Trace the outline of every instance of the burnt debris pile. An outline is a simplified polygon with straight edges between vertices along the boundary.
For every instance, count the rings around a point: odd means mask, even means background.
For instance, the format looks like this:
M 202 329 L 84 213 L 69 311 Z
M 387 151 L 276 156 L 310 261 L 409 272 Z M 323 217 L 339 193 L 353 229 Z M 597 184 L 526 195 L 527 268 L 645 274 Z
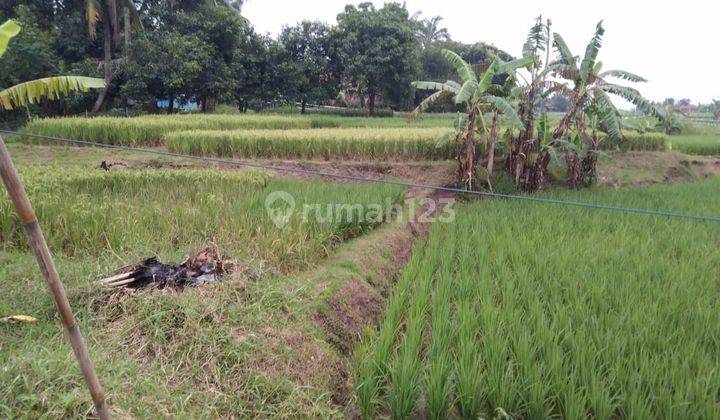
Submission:
M 207 246 L 201 248 L 189 256 L 181 264 L 163 263 L 156 257 L 151 257 L 135 264 L 129 265 L 117 270 L 115 275 L 101 280 L 102 285 L 113 288 L 124 287 L 134 289 L 154 288 L 161 289 L 167 288 L 180 289 L 186 286 L 201 286 L 205 284 L 224 280 L 229 275 L 233 268 L 233 264 L 229 261 L 224 259 L 218 248 L 214 246 Z

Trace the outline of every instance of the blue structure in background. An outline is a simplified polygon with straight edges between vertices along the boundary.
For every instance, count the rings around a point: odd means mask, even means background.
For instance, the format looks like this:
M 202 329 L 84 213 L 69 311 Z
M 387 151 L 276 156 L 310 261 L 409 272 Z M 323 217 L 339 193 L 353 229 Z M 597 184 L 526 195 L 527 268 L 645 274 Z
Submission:
M 192 100 L 183 103 L 179 100 L 176 99 L 174 102 L 174 109 L 177 110 L 190 111 L 194 111 L 198 110 L 198 106 L 196 102 Z M 157 100 L 157 107 L 160 109 L 169 109 L 169 100 L 165 99 L 166 100 Z

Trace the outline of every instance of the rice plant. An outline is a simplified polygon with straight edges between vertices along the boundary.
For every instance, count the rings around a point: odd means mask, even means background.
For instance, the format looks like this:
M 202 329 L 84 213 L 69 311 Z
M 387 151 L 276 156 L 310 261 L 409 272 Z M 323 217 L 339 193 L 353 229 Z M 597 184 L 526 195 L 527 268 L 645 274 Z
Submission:
M 395 337 L 384 337 L 385 347 L 379 347 L 380 340 L 369 341 L 364 350 L 391 361 L 374 391 L 374 403 L 365 416 L 392 415 L 428 417 L 491 417 L 505 413 L 517 418 L 655 418 L 659 417 L 714 418 L 720 416 L 718 361 L 720 357 L 720 314 L 716 309 L 720 271 L 720 225 L 571 208 L 542 206 L 516 202 L 489 201 L 475 203 L 460 211 L 454 224 L 433 226 L 429 239 L 417 251 L 389 303 L 392 311 L 379 327 L 382 334 L 395 331 Z M 714 179 L 688 184 L 616 191 L 602 190 L 572 195 L 574 200 L 717 216 L 720 205 L 720 180 Z M 415 303 L 426 296 L 424 284 L 431 284 L 422 350 L 415 347 L 420 316 Z M 426 377 L 418 383 L 409 382 L 420 368 Z M 433 256 L 438 248 L 447 260 L 439 262 Z M 556 192 L 552 196 L 568 198 L 568 193 Z
M 118 254 L 125 255 L 128 259 L 173 252 L 179 248 L 187 250 L 208 241 L 214 241 L 223 246 L 230 255 L 264 260 L 285 272 L 308 267 L 326 255 L 336 243 L 370 229 L 384 220 L 385 212 L 381 212 L 382 221 L 366 215 L 353 213 L 347 217 L 325 220 L 309 217 L 305 220 L 303 204 L 323 206 L 346 203 L 356 205 L 384 205 L 397 202 L 401 198 L 402 189 L 398 187 L 307 182 L 272 177 L 266 172 L 253 171 L 191 170 L 142 170 L 92 171 L 44 167 L 21 167 L 21 174 L 51 248 L 56 252 L 70 256 Z M 5 194 L 0 193 L 0 250 L 27 249 L 22 226 Z M 296 203 L 296 210 L 282 229 L 278 228 L 266 212 L 265 199 L 273 191 L 286 191 L 291 193 Z
M 623 134 L 622 140 L 618 141 L 614 141 L 609 138 L 599 144 L 599 148 L 603 150 L 638 151 L 661 151 L 669 149 L 670 140 L 665 134 L 649 132 L 643 133 L 628 132 Z
M 452 155 L 452 147 L 446 145 L 437 150 L 436 141 L 445 130 L 440 128 L 389 128 L 385 129 L 367 128 L 329 128 L 309 130 L 245 130 L 223 131 L 189 131 L 169 133 L 164 138 L 165 145 L 171 150 L 182 153 L 206 156 L 219 156 L 243 158 L 295 158 L 318 159 L 395 159 L 399 160 L 414 159 L 449 159 Z
M 450 127 L 450 120 L 429 120 L 410 123 L 401 118 L 362 118 L 356 117 L 283 115 L 261 114 L 179 114 L 175 115 L 148 115 L 136 117 L 93 117 L 46 118 L 31 121 L 24 130 L 28 133 L 120 145 L 143 145 L 147 146 L 160 145 L 165 134 L 176 131 L 203 130 L 271 129 L 275 130 L 329 128 L 395 128 Z

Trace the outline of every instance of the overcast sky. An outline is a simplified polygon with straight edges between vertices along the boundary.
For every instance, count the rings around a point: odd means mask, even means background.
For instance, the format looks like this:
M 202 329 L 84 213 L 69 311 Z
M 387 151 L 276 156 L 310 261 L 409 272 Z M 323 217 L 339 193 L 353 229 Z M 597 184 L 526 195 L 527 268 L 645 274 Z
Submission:
M 518 57 L 527 32 L 535 17 L 541 14 L 553 20 L 553 30 L 561 33 L 575 55 L 582 55 L 598 21 L 603 19 L 606 32 L 599 58 L 605 69 L 617 68 L 633 72 L 647 78 L 649 82 L 635 85 L 641 92 L 652 100 L 661 100 L 667 97 L 689 98 L 694 102 L 709 102 L 711 98 L 720 98 L 720 52 L 717 26 L 720 15 L 720 2 L 708 0 L 661 1 L 609 0 L 594 2 L 559 0 L 518 1 L 406 0 L 407 7 L 411 14 L 419 10 L 427 17 L 440 15 L 454 40 L 470 43 L 481 41 L 492 44 Z M 248 0 L 243 7 L 243 15 L 249 19 L 258 32 L 276 35 L 284 25 L 291 25 L 302 20 L 319 20 L 334 25 L 337 16 L 349 2 L 344 0 Z M 372 1 L 380 8 L 385 1 Z

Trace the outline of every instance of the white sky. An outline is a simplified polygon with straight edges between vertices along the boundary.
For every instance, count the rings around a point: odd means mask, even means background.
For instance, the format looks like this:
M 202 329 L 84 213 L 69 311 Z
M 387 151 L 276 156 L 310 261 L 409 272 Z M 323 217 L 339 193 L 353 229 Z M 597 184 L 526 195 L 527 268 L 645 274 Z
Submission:
M 518 1 L 406 0 L 407 7 L 411 14 L 421 9 L 424 18 L 440 15 L 454 40 L 471 43 L 480 41 L 490 43 L 516 56 L 520 56 L 522 45 L 534 18 L 540 14 L 553 20 L 553 30 L 561 33 L 574 54 L 581 55 L 599 20 L 603 19 L 606 32 L 599 58 L 603 63 L 603 69 L 619 68 L 641 75 L 650 82 L 635 85 L 648 99 L 661 100 L 667 97 L 689 98 L 694 102 L 708 103 L 712 98 L 720 98 L 720 51 L 717 47 L 717 28 L 720 15 L 720 2 L 708 0 L 659 1 L 611 0 L 596 2 L 561 0 Z M 358 2 L 342 0 L 248 0 L 241 13 L 252 22 L 258 32 L 276 35 L 284 25 L 292 24 L 305 19 L 336 23 L 336 17 L 344 8 L 345 4 Z M 380 8 L 385 1 L 372 1 Z

